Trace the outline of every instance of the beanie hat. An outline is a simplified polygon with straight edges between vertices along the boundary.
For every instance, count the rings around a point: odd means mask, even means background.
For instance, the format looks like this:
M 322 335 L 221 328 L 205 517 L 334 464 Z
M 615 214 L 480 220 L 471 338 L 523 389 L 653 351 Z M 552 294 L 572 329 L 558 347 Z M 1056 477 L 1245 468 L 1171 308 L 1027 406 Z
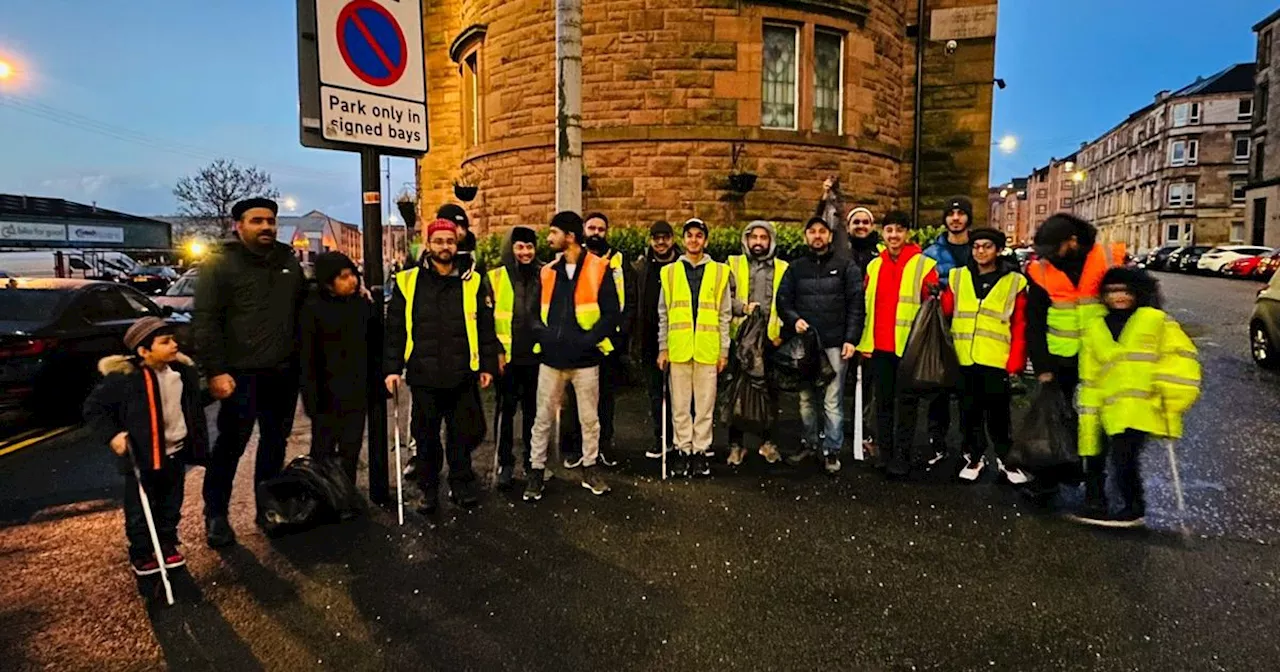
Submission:
M 652 224 L 649 230 L 649 236 L 652 237 L 662 235 L 672 236 L 674 232 L 672 226 L 667 222 L 663 220 L 659 220 Z
M 331 251 L 320 254 L 315 259 L 314 263 L 315 279 L 319 285 L 324 286 L 331 284 L 344 269 L 349 269 L 358 275 L 358 269 L 352 260 L 345 254 Z
M 550 223 L 550 226 L 558 229 L 567 234 L 574 234 L 576 243 L 577 241 L 580 245 L 583 241 L 583 221 L 580 215 L 572 211 L 562 211 L 554 215 Z
M 855 207 L 846 215 L 846 222 L 851 223 L 855 215 L 861 213 L 865 214 L 870 219 L 872 224 L 874 224 L 875 220 L 874 216 L 870 210 L 864 207 Z
M 439 218 L 431 223 L 427 229 L 427 235 L 428 239 L 436 232 L 446 231 L 454 233 L 456 238 L 458 231 L 458 227 L 454 222 L 447 219 Z
M 511 243 L 522 243 L 537 244 L 537 233 L 531 228 L 523 226 L 516 226 L 511 231 Z
M 815 216 L 809 219 L 805 226 L 805 230 L 806 232 L 815 225 L 821 225 L 829 231 L 831 230 L 831 226 L 824 218 Z
M 913 224 L 909 215 L 901 210 L 893 210 L 886 214 L 882 224 L 883 228 L 892 225 L 896 225 L 905 228 L 910 229 L 914 228 Z
M 233 220 L 239 221 L 249 209 L 258 208 L 265 208 L 270 210 L 274 215 L 278 213 L 278 204 L 273 199 L 257 197 L 242 200 L 233 205 L 231 213 Z
M 130 352 L 134 352 L 149 337 L 159 331 L 164 330 L 172 331 L 171 325 L 159 317 L 149 316 L 138 319 L 130 326 L 123 337 L 124 344 Z
M 454 204 L 444 204 L 438 210 L 435 216 L 439 219 L 446 219 L 465 229 L 469 229 L 470 222 L 467 213 L 461 206 Z
M 997 249 L 1002 249 L 1006 247 L 1007 239 L 1005 234 L 993 228 L 979 228 L 971 231 L 969 235 L 970 241 L 987 240 L 995 244 Z
M 944 225 L 953 210 L 959 210 L 966 214 L 969 224 L 972 225 L 974 219 L 973 210 L 973 206 L 970 200 L 963 196 L 957 196 L 949 199 L 946 206 L 943 211 Z
M 709 236 L 709 228 L 703 220 L 696 218 L 691 218 L 684 223 L 682 232 L 686 233 L 692 229 L 698 229 L 702 231 L 704 235 Z

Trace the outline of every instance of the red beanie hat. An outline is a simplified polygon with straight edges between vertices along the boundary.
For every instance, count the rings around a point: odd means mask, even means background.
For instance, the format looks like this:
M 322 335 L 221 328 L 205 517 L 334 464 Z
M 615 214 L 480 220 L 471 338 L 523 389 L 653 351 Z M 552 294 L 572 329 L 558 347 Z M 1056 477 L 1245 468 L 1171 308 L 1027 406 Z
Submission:
M 457 235 L 457 225 L 453 222 L 447 219 L 440 218 L 433 221 L 427 228 L 427 237 L 429 238 L 435 233 L 441 231 L 446 231 L 451 232 Z

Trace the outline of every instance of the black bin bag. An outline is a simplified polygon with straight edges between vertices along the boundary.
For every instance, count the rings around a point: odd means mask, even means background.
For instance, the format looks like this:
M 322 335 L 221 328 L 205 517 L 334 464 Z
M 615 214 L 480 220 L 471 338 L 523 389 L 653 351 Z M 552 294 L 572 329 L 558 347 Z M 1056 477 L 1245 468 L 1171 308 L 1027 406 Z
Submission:
M 835 376 L 835 372 L 824 352 L 815 330 L 810 329 L 803 334 L 796 334 L 782 344 L 773 354 L 773 371 L 775 386 L 780 390 L 794 392 L 810 385 L 820 388 L 831 382 Z
M 905 392 L 918 394 L 943 391 L 955 388 L 959 381 L 959 363 L 950 333 L 945 323 L 941 305 L 936 299 L 930 298 L 922 306 L 912 326 L 900 365 L 900 388 Z
M 260 514 L 264 522 L 264 531 L 272 535 L 303 530 L 318 525 L 348 519 L 359 515 L 365 508 L 364 499 L 339 466 L 329 460 L 317 460 L 307 456 L 299 456 L 290 462 L 279 475 L 258 485 L 256 494 Z
M 1030 406 L 1015 430 L 1011 449 L 1005 461 L 1011 466 L 1034 471 L 1058 470 L 1070 467 L 1079 463 L 1077 426 L 1075 412 L 1060 385 L 1050 382 L 1040 386 L 1032 400 Z

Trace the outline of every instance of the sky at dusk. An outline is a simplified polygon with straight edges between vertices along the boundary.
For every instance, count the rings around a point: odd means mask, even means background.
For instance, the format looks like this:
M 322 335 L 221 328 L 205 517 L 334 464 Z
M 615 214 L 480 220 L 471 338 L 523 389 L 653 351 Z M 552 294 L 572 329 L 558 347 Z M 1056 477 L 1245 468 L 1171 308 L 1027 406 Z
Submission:
M 354 154 L 305 149 L 298 143 L 295 20 L 294 4 L 286 1 L 224 0 L 217 2 L 173 2 L 169 0 L 27 0 L 7 3 L 0 24 L 0 58 L 14 60 L 18 75 L 0 88 L 0 191 L 63 198 L 139 214 L 172 214 L 177 208 L 170 191 L 178 178 L 221 156 L 267 169 L 282 193 L 296 199 L 299 213 L 316 208 L 346 221 L 359 221 L 358 157 Z M 993 137 L 1013 134 L 1020 142 L 1011 156 L 993 148 L 992 182 L 1027 173 L 1053 156 L 1064 156 L 1146 104 L 1160 89 L 1175 89 L 1236 63 L 1254 59 L 1253 24 L 1276 9 L 1276 0 L 1229 0 L 1213 3 L 1190 0 L 1002 0 L 995 75 L 1006 80 L 1009 88 L 996 91 Z M 392 160 L 392 192 L 413 180 L 412 162 Z

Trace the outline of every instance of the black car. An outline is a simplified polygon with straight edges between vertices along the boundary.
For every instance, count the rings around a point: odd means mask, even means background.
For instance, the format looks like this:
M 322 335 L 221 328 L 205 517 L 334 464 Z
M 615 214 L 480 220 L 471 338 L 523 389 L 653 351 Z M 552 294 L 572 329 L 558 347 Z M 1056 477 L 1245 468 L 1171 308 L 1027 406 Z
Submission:
M 171 312 L 128 286 L 104 281 L 65 279 L 10 279 L 0 283 L 0 410 L 25 408 L 52 419 L 77 419 L 83 400 L 98 379 L 97 363 L 104 356 L 123 353 L 122 335 L 134 321 L 145 316 L 167 317 Z M 185 325 L 179 325 L 179 342 L 186 341 Z
M 1171 254 L 1172 254 L 1181 247 L 1177 245 L 1165 245 L 1147 254 L 1145 260 L 1140 262 L 1140 266 L 1148 270 L 1165 270 L 1166 266 Z
M 174 269 L 164 266 L 140 266 L 123 277 L 120 281 L 145 294 L 152 295 L 161 294 L 180 277 Z
M 1178 257 L 1178 267 L 1176 270 L 1183 273 L 1199 273 L 1198 265 L 1201 257 L 1206 253 L 1213 249 L 1213 246 L 1208 246 L 1198 245 L 1185 248 Z
M 1256 364 L 1263 368 L 1274 369 L 1280 367 L 1280 273 L 1273 275 L 1268 285 L 1259 290 L 1249 325 L 1251 353 Z

